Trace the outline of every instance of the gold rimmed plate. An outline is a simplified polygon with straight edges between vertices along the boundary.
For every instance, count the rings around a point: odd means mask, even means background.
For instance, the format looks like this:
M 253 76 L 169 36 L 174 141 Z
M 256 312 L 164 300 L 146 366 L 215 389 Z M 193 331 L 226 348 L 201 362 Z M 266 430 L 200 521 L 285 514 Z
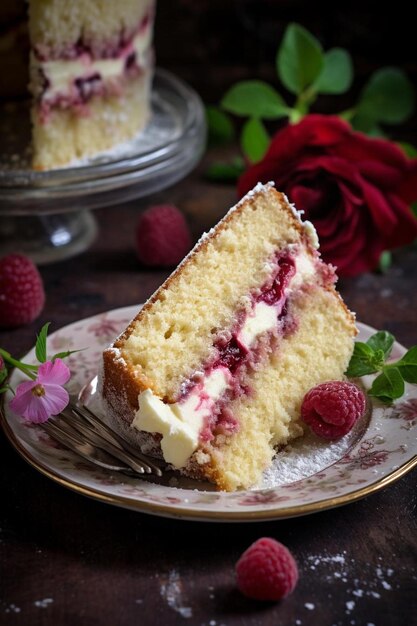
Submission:
M 262 483 L 251 490 L 228 493 L 214 491 L 210 485 L 181 477 L 173 473 L 167 473 L 162 480 L 144 480 L 119 475 L 91 465 L 52 441 L 40 427 L 27 423 L 13 414 L 8 406 L 9 397 L 5 397 L 1 418 L 6 435 L 21 456 L 39 471 L 58 483 L 79 493 L 113 505 L 156 515 L 194 520 L 226 522 L 270 520 L 304 515 L 352 502 L 387 486 L 417 465 L 417 442 L 415 429 L 417 422 L 417 387 L 409 385 L 402 399 L 387 407 L 375 402 L 370 407 L 368 412 L 349 434 L 337 442 L 324 442 L 309 434 L 278 453 L 271 469 L 265 473 Z M 85 350 L 72 355 L 67 362 L 72 372 L 69 391 L 74 395 L 84 389 L 84 400 L 97 410 L 98 404 L 97 392 L 91 382 L 97 374 L 102 351 L 138 312 L 138 306 L 114 310 L 76 322 L 53 333 L 48 340 L 48 353 L 88 346 Z M 359 323 L 359 339 L 364 341 L 375 331 L 370 327 Z M 405 348 L 395 342 L 392 357 L 398 358 L 405 353 Z M 14 388 L 21 380 L 21 373 L 14 371 L 11 378 L 11 384 Z M 35 361 L 34 348 L 24 359 Z

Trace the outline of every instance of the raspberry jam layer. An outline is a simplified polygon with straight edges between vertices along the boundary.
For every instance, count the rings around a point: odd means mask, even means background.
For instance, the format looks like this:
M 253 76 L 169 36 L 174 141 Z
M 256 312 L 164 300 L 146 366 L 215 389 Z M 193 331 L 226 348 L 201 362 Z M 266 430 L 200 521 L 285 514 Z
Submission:
M 314 255 L 301 252 L 298 247 L 293 246 L 275 257 L 270 263 L 270 276 L 261 287 L 250 293 L 248 306 L 236 313 L 236 321 L 231 329 L 219 333 L 213 344 L 213 353 L 209 361 L 187 381 L 182 384 L 179 396 L 174 404 L 167 404 L 147 390 L 139 395 L 139 408 L 132 425 L 140 430 L 162 433 L 161 446 L 165 460 L 177 467 L 183 467 L 199 444 L 209 442 L 219 435 L 230 435 L 238 430 L 239 425 L 229 408 L 232 401 L 240 396 L 251 394 L 251 389 L 247 384 L 248 376 L 279 344 L 280 339 L 288 336 L 297 329 L 297 321 L 291 310 L 291 302 L 295 294 L 317 282 L 321 263 L 316 261 Z
M 151 16 L 147 14 L 129 38 L 121 37 L 118 47 L 112 46 L 108 49 L 101 49 L 101 56 L 97 57 L 92 49 L 81 42 L 77 42 L 71 50 L 66 49 L 65 56 L 58 58 L 49 58 L 41 51 L 35 49 L 32 56 L 33 74 L 33 82 L 40 120 L 45 123 L 52 108 L 73 108 L 80 114 L 88 114 L 88 101 L 95 96 L 120 95 L 126 81 L 139 75 L 148 69 L 152 62 L 151 46 L 152 34 L 152 23 Z
M 251 295 L 251 308 L 247 311 L 238 313 L 237 321 L 230 334 L 229 338 L 222 336 L 218 338 L 214 344 L 217 355 L 212 362 L 204 368 L 205 376 L 209 376 L 211 372 L 221 368 L 226 369 L 230 375 L 227 389 L 210 414 L 205 417 L 204 426 L 200 434 L 200 439 L 205 442 L 212 440 L 217 434 L 231 434 L 238 429 L 238 423 L 230 412 L 225 410 L 226 405 L 239 396 L 250 392 L 244 381 L 247 370 L 257 364 L 268 351 L 272 350 L 273 337 L 286 336 L 290 328 L 289 324 L 284 325 L 284 320 L 289 317 L 287 308 L 288 288 L 296 270 L 294 258 L 287 254 L 277 259 L 275 271 L 270 278 L 261 288 Z M 181 397 L 180 404 L 186 399 L 188 394 L 196 392 L 192 387 L 186 395 Z M 262 336 L 264 340 L 263 345 L 259 345 Z M 291 328 L 296 328 L 292 323 Z
M 292 277 L 295 275 L 295 261 L 288 256 L 278 259 L 278 269 L 271 283 L 267 283 L 262 286 L 258 296 L 252 296 L 252 319 L 256 317 L 256 310 L 260 308 L 259 304 L 264 302 L 266 306 L 274 309 L 271 314 L 277 323 L 286 315 L 286 310 L 284 306 L 286 299 L 286 290 Z M 240 322 L 232 332 L 231 338 L 225 343 L 223 338 L 218 339 L 214 345 L 218 352 L 218 357 L 211 367 L 214 368 L 221 366 L 227 367 L 232 374 L 235 374 L 239 367 L 250 359 L 250 330 L 248 340 L 244 332 L 248 325 L 251 314 L 245 316 L 244 323 Z

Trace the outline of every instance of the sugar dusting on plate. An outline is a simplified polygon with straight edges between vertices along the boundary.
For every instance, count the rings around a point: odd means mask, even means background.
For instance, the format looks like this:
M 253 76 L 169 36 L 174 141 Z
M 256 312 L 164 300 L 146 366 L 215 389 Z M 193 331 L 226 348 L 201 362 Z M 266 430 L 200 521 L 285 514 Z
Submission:
M 360 437 L 364 427 L 366 416 L 355 424 L 354 428 L 346 435 L 338 440 L 332 441 L 321 439 L 312 433 L 307 433 L 287 446 L 277 453 L 270 468 L 265 471 L 261 482 L 255 489 L 268 489 L 292 483 L 314 475 L 340 460 L 350 449 Z

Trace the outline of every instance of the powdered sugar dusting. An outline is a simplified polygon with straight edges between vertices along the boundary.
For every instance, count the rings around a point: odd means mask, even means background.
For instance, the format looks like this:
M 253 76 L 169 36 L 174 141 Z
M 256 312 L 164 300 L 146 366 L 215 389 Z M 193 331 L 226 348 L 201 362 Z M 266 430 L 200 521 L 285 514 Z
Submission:
M 172 570 L 169 574 L 168 580 L 163 582 L 160 589 L 161 595 L 167 602 L 168 606 L 185 618 L 191 618 L 193 614 L 192 607 L 184 606 L 182 596 L 183 595 L 182 584 L 179 574 L 176 570 Z
M 35 601 L 34 603 L 35 607 L 40 608 L 47 608 L 53 603 L 53 599 L 51 598 L 43 598 L 45 599 Z
M 362 429 L 362 420 L 359 420 L 347 435 L 336 441 L 326 441 L 316 436 L 312 433 L 307 433 L 301 438 L 296 440 L 277 453 L 271 467 L 264 472 L 262 483 L 257 488 L 266 489 L 292 483 L 311 476 L 325 469 L 342 458 L 357 440 Z
M 358 566 L 357 558 L 350 557 L 348 550 L 344 550 L 333 554 L 326 552 L 307 555 L 303 560 L 305 570 L 304 577 L 309 576 L 308 570 L 312 571 L 314 578 L 321 581 L 321 586 L 328 586 L 329 592 L 328 596 L 332 603 L 339 603 L 341 615 L 353 617 L 356 611 L 360 611 L 364 602 L 375 601 L 385 598 L 389 598 L 391 593 L 400 588 L 404 575 L 409 576 L 410 566 L 405 562 L 400 571 L 395 572 L 393 568 L 386 566 L 387 555 L 377 557 L 377 561 L 369 562 L 364 559 L 360 565 L 361 576 L 357 578 Z M 314 607 L 313 602 L 306 602 L 303 608 L 312 611 Z M 346 617 L 336 624 L 339 626 L 352 622 L 347 622 Z M 374 626 L 374 622 L 366 622 L 367 626 Z M 413 582 L 417 581 L 417 575 L 412 575 Z

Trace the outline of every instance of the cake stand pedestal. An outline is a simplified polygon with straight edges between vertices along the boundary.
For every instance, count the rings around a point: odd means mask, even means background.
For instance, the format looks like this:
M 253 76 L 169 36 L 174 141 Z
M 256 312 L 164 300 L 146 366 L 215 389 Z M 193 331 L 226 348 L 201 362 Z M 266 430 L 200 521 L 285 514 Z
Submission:
M 94 240 L 97 233 L 97 224 L 95 219 L 89 211 L 76 212 L 54 215 L 32 215 L 14 217 L 6 215 L 0 220 L 0 246 L 1 254 L 20 252 L 28 256 L 38 265 L 58 261 L 78 254 L 87 249 Z
M 0 254 L 20 252 L 29 256 L 38 264 L 49 263 L 65 259 L 82 252 L 90 246 L 97 232 L 97 223 L 91 212 L 92 209 L 120 204 L 138 198 L 144 197 L 178 182 L 192 170 L 201 158 L 205 144 L 206 130 L 204 109 L 200 99 L 190 87 L 167 71 L 157 70 L 152 93 L 152 113 L 150 121 L 145 130 L 133 140 L 86 161 L 67 168 L 45 172 L 37 172 L 30 169 L 30 155 L 27 151 L 29 136 L 27 104 L 22 104 L 3 112 L 0 133 L 4 148 L 0 160 Z

